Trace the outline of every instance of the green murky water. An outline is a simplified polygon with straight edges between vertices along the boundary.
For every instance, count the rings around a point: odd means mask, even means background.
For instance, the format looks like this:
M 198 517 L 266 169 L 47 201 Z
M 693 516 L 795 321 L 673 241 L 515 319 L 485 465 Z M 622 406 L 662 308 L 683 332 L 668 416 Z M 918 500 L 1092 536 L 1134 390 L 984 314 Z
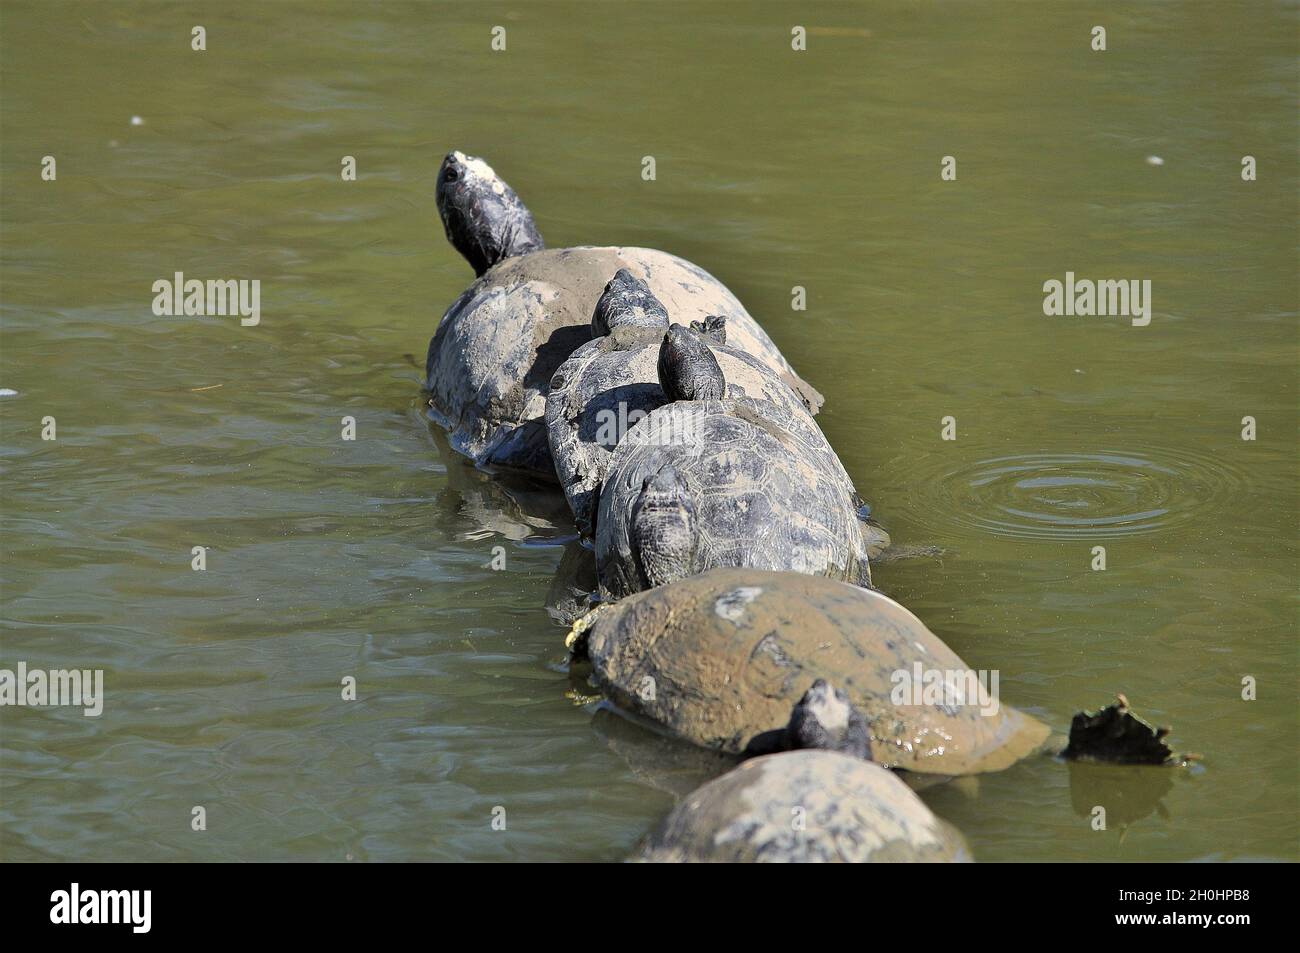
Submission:
M 0 851 L 6 859 L 618 859 L 670 808 L 686 755 L 569 697 L 559 629 L 544 609 L 571 527 L 558 498 L 509 494 L 441 449 L 421 419 L 416 367 L 441 312 L 471 278 L 437 225 L 432 183 L 440 155 L 453 146 L 486 156 L 529 202 L 550 244 L 647 244 L 687 256 L 725 279 L 827 401 L 821 425 L 897 543 L 945 546 L 946 557 L 880 566 L 876 579 L 976 667 L 1000 669 L 1002 698 L 1064 729 L 1072 712 L 1122 692 L 1206 761 L 1195 772 L 1073 771 L 1048 757 L 923 796 L 986 860 L 1297 859 L 1296 5 L 1195 3 L 1088 9 L 1074 4 L 673 5 L 6 3 L 0 9 L 3 224 L 3 440 L 3 666 L 104 668 L 106 710 L 6 709 L 0 719 Z M 262 281 L 261 322 L 153 316 L 151 284 L 174 274 Z M 1043 316 L 1042 282 L 1078 276 L 1152 280 L 1153 321 Z M 1110 830 L 1092 831 L 1089 810 L 1111 804 Z M 790 51 L 791 25 L 808 26 L 808 52 Z M 1092 25 L 1107 26 L 1108 51 L 1089 50 Z M 206 573 L 189 568 L 195 545 L 210 547 Z M 488 49 L 495 24 L 508 28 L 507 52 Z M 192 25 L 207 28 L 207 52 L 190 51 Z M 359 180 L 340 180 L 342 156 L 356 156 Z M 1257 157 L 1258 181 L 1241 180 L 1241 156 Z M 340 701 L 342 677 L 357 678 L 358 701 Z M 807 288 L 807 312 L 790 310 L 792 286 Z M 942 156 L 957 158 L 957 181 L 940 181 Z M 56 156 L 57 181 L 41 181 L 42 156 Z M 657 181 L 640 179 L 642 156 L 656 156 Z M 207 808 L 207 831 L 191 831 L 192 806 Z M 494 545 L 506 547 L 506 570 L 487 569 Z M 340 440 L 342 416 L 356 417 L 358 439 Z M 942 417 L 957 419 L 957 441 L 940 440 Z M 1107 570 L 1090 571 L 1095 545 L 1106 546 Z M 1258 700 L 1241 700 L 1243 676 L 1257 679 Z M 489 826 L 496 805 L 507 808 L 507 832 Z M 1242 417 L 1257 420 L 1258 440 L 1242 441 Z M 57 419 L 57 441 L 40 439 L 45 416 Z

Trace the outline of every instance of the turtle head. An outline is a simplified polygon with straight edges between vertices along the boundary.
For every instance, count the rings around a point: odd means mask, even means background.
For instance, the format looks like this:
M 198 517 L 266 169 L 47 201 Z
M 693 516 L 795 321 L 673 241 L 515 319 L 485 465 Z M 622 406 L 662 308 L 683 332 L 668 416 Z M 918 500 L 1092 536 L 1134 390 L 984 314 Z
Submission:
M 606 335 L 619 327 L 634 327 L 652 330 L 662 330 L 668 328 L 669 320 L 667 311 L 650 289 L 647 283 L 636 277 L 626 268 L 620 268 L 606 285 L 596 304 L 592 319 L 592 334 L 597 337 Z
M 646 586 L 654 587 L 691 575 L 696 547 L 696 516 L 689 489 L 679 472 L 670 465 L 666 465 L 654 474 L 644 479 L 641 491 L 633 507 L 630 533 L 633 552 Z
M 714 315 L 706 316 L 705 321 L 691 321 L 690 329 L 714 345 L 726 345 L 726 316 Z
M 794 707 L 786 732 L 786 745 L 791 749 L 819 748 L 839 751 L 870 760 L 870 732 L 862 715 L 851 703 L 846 693 L 836 689 L 823 679 L 817 679 Z
M 674 323 L 666 331 L 660 347 L 658 362 L 659 383 L 669 401 L 721 400 L 725 393 L 725 379 L 718 361 L 700 334 Z
M 437 206 L 449 241 L 469 262 L 479 277 L 502 259 L 545 248 L 543 240 L 528 209 L 511 188 L 481 159 L 454 150 L 444 158 L 438 174 L 436 192 Z

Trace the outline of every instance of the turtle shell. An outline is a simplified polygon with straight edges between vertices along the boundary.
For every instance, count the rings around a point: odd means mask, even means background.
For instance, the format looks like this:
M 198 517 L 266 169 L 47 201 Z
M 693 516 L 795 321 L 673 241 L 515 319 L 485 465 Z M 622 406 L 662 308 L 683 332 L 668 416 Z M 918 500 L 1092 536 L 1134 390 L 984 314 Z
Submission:
M 819 406 L 822 398 L 795 374 L 768 336 L 724 285 L 694 264 L 660 251 L 639 248 L 577 247 L 543 250 L 503 260 L 475 281 L 446 311 L 430 344 L 426 364 L 426 385 L 430 393 L 430 417 L 449 432 L 452 448 L 480 463 L 524 469 L 555 479 L 544 421 L 546 392 L 553 374 L 574 349 L 589 340 L 592 311 L 608 279 L 623 266 L 647 283 L 671 314 L 684 323 L 717 314 L 725 317 L 732 343 L 789 378 L 793 386 Z
M 641 846 L 635 860 L 648 862 L 969 862 L 971 855 L 960 833 L 936 816 L 902 780 L 878 765 L 840 753 L 806 749 L 753 759 L 687 795 Z
M 631 428 L 613 453 L 597 510 L 595 549 L 602 594 L 615 599 L 639 591 L 643 585 L 633 551 L 632 516 L 645 479 L 669 464 L 676 468 L 690 492 L 696 516 L 696 553 L 689 575 L 717 567 L 747 567 L 824 575 L 863 584 L 870 584 L 868 555 L 857 513 L 857 494 L 819 430 L 816 444 L 800 438 L 798 433 L 773 424 L 762 408 L 756 411 L 741 401 L 678 401 L 659 407 Z
M 546 423 L 555 470 L 580 530 L 586 537 L 593 534 L 596 501 L 617 445 L 631 427 L 668 401 L 658 382 L 657 364 L 662 332 L 633 328 L 621 328 L 583 344 L 561 365 L 551 382 L 546 407 Z M 742 406 L 792 434 L 847 481 L 848 476 L 799 395 L 775 371 L 750 354 L 731 346 L 710 345 L 726 380 L 726 405 Z
M 722 568 L 651 590 L 599 609 L 585 631 L 594 682 L 619 709 L 663 726 L 674 735 L 703 746 L 739 753 L 759 734 L 785 726 L 793 706 L 816 679 L 823 678 L 846 692 L 870 724 L 872 760 L 884 766 L 934 774 L 957 775 L 1001 770 L 1040 746 L 1048 737 L 1048 726 L 1025 714 L 970 691 L 963 700 L 955 691 L 977 674 L 908 610 L 880 593 L 817 576 Z M 900 694 L 904 672 L 921 694 Z

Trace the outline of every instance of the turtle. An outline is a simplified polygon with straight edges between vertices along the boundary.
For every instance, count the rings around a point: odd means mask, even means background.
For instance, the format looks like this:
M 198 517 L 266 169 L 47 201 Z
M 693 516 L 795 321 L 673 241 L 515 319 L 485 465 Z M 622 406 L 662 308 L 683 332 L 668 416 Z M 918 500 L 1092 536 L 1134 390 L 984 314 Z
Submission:
M 1000 770 L 1043 747 L 1050 734 L 1045 724 L 969 687 L 976 674 L 910 611 L 879 592 L 824 577 L 796 573 L 722 567 L 597 607 L 576 623 L 569 639 L 576 656 L 590 661 L 590 678 L 612 706 L 694 744 L 736 754 L 763 749 L 762 737 L 786 724 L 792 706 L 820 678 L 840 687 L 870 725 L 870 759 L 885 767 L 948 777 Z M 965 698 L 940 691 L 928 695 L 923 688 L 935 679 L 969 690 Z M 906 689 L 921 687 L 919 698 Z
M 612 600 L 716 567 L 727 566 L 813 573 L 871 586 L 869 554 L 858 514 L 860 499 L 836 457 L 814 424 L 815 438 L 772 417 L 769 403 L 707 397 L 725 387 L 717 360 L 703 359 L 709 349 L 693 332 L 679 327 L 666 333 L 658 358 L 664 393 L 701 393 L 707 399 L 674 401 L 658 407 L 629 429 L 610 457 L 597 508 L 594 541 L 601 596 Z
M 747 352 L 726 345 L 726 318 L 712 315 L 690 327 L 670 323 L 669 315 L 645 283 L 623 268 L 611 278 L 597 303 L 591 326 L 598 336 L 576 349 L 552 376 L 546 401 L 546 424 L 556 475 L 573 511 L 575 523 L 583 537 L 593 537 L 596 502 L 615 448 L 628 429 L 653 410 L 676 399 L 726 399 L 744 405 L 750 413 L 759 414 L 807 445 L 808 451 L 849 481 L 848 475 L 798 394 L 777 374 Z M 717 389 L 688 397 L 676 391 L 667 395 L 661 381 L 699 381 Z M 660 363 L 701 361 L 709 365 L 710 374 L 674 374 Z
M 897 776 L 876 764 L 840 752 L 812 749 L 773 754 L 751 759 L 686 796 L 639 846 L 631 861 L 649 862 L 969 862 L 972 858 L 962 834 L 933 814 L 921 799 Z
M 688 323 L 719 315 L 727 318 L 730 341 L 784 377 L 813 409 L 820 407 L 822 396 L 795 373 L 771 339 L 724 285 L 697 265 L 662 251 L 632 247 L 579 247 L 548 249 L 528 209 L 509 185 L 483 160 L 454 150 L 443 160 L 437 178 L 437 204 L 448 240 L 472 266 L 477 279 L 448 307 L 429 345 L 425 366 L 429 418 L 449 432 L 451 447 L 480 465 L 524 470 L 555 481 L 544 419 L 546 388 L 557 368 L 574 349 L 590 339 L 592 309 L 610 275 L 624 267 L 648 283 L 658 300 Z
M 615 329 L 643 330 L 657 333 L 669 325 L 669 315 L 663 305 L 650 289 L 648 284 L 635 276 L 626 268 L 620 268 L 607 283 L 595 306 L 591 321 L 592 337 L 608 336 Z M 721 341 L 725 344 L 725 330 Z

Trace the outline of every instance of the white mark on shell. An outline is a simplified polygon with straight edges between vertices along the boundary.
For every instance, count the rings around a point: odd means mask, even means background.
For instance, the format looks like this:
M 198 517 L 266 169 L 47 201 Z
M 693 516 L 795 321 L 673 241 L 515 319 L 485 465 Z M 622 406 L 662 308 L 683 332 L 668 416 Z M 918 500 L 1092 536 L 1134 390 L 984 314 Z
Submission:
M 740 587 L 724 594 L 715 601 L 715 612 L 719 617 L 738 625 L 744 621 L 745 607 L 762 593 L 762 587 Z

